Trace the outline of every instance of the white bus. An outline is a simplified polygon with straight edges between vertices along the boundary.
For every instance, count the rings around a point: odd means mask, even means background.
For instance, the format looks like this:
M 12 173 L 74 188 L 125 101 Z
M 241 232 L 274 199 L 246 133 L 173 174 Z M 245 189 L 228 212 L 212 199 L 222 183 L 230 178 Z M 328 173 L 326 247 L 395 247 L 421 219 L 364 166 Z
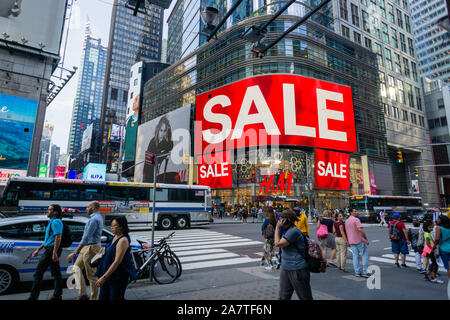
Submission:
M 107 224 L 114 216 L 125 215 L 131 225 L 151 225 L 152 219 L 153 197 L 153 183 L 102 182 L 62 179 L 23 177 L 13 177 L 8 181 L 0 200 L 0 210 L 7 215 L 44 213 L 50 204 L 58 204 L 65 208 L 84 213 L 89 202 L 95 200 L 100 202 L 100 211 L 105 214 L 105 220 Z M 210 220 L 211 202 L 211 195 L 209 186 L 169 184 L 157 184 L 156 193 L 156 211 L 155 222 L 156 226 L 163 229 L 186 228 L 196 225 L 208 224 Z

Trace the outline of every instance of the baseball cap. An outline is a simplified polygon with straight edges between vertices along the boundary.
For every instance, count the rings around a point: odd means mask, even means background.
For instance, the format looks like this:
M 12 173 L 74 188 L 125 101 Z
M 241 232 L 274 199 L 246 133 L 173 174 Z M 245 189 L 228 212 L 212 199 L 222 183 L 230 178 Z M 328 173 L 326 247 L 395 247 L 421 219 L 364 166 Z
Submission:
M 400 214 L 396 212 L 393 214 L 394 219 L 395 218 L 400 218 Z

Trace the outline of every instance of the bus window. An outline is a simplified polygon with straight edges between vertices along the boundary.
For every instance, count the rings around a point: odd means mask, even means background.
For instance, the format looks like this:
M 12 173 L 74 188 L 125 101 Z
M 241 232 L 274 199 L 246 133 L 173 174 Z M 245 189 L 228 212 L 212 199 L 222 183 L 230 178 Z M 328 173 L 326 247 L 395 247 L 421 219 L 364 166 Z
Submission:
M 157 188 L 156 191 L 156 201 L 168 201 L 168 189 Z M 153 201 L 153 189 L 150 189 L 150 201 Z
M 79 200 L 79 186 L 77 185 L 65 184 L 55 184 L 54 187 L 52 200 Z
M 148 201 L 149 197 L 148 191 L 152 189 L 145 188 L 133 187 L 131 188 L 129 188 L 129 200 L 132 201 Z
M 105 200 L 114 201 L 128 201 L 128 190 L 127 188 L 119 187 L 113 187 L 107 186 L 105 192 Z
M 190 190 L 185 189 L 169 189 L 169 201 L 186 201 L 187 199 L 188 193 L 186 192 Z
M 44 183 L 46 184 L 24 184 L 21 196 L 21 199 L 26 200 L 50 200 L 51 198 L 51 191 L 52 185 L 50 184 Z
M 16 206 L 18 205 L 18 201 L 19 191 L 8 190 L 4 196 L 4 197 L 1 204 L 3 206 Z
M 207 190 L 188 190 L 188 200 L 194 202 L 199 202 L 203 203 L 207 192 Z
M 80 200 L 82 201 L 86 201 L 103 200 L 103 187 L 101 186 L 86 185 L 82 185 L 81 187 L 80 194 Z

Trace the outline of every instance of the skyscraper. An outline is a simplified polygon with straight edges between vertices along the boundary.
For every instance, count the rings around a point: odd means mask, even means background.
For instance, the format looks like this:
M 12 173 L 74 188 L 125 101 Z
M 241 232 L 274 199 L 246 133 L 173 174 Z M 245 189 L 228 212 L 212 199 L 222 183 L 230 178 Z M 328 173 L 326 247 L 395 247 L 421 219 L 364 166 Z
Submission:
M 377 54 L 381 92 L 381 98 L 385 115 L 389 159 L 391 171 L 387 174 L 393 177 L 393 185 L 389 185 L 389 179 L 376 181 L 377 186 L 383 185 L 384 189 L 391 189 L 394 195 L 415 195 L 423 197 L 423 202 L 432 205 L 439 205 L 435 174 L 435 169 L 431 167 L 421 168 L 419 177 L 415 177 L 413 173 L 415 168 L 433 163 L 433 158 L 430 146 L 421 146 L 430 143 L 430 135 L 426 124 L 424 103 L 419 74 L 418 62 L 415 49 L 410 7 L 407 0 L 363 0 L 359 1 L 339 0 L 333 0 L 335 23 L 335 32 L 373 51 Z M 419 192 L 412 190 L 411 185 L 415 180 L 419 180 Z M 402 152 L 404 162 L 397 161 L 397 152 Z M 382 169 L 373 166 L 370 170 L 376 173 Z
M 136 61 L 153 62 L 159 62 L 161 58 L 163 18 L 163 9 L 156 6 L 149 6 L 146 14 L 140 13 L 134 16 L 133 11 L 125 7 L 127 0 L 115 0 L 111 20 L 109 46 L 107 58 L 106 74 L 103 94 L 99 141 L 102 162 L 106 162 L 109 172 L 112 164 L 118 161 L 120 145 L 120 139 L 111 139 L 111 132 L 114 125 L 124 126 L 127 108 L 130 69 Z M 112 171 L 116 172 L 116 165 Z
M 91 26 L 88 18 L 85 28 L 85 33 L 81 60 L 78 79 L 77 91 L 74 103 L 70 133 L 67 153 L 74 159 L 81 150 L 83 132 L 90 123 L 95 122 L 100 122 L 101 110 L 105 75 L 107 48 L 101 45 L 101 39 L 97 39 L 92 36 Z

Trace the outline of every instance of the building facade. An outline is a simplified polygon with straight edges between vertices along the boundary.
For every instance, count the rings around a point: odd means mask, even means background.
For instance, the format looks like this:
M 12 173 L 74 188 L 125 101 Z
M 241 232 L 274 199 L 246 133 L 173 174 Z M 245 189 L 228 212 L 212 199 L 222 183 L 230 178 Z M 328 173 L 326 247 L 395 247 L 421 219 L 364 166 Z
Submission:
M 415 49 L 411 8 L 407 0 L 363 0 L 359 1 L 339 0 L 334 0 L 333 4 L 335 21 L 335 31 L 354 42 L 376 53 L 378 63 L 382 102 L 385 115 L 389 160 L 391 165 L 389 170 L 394 182 L 391 192 L 395 195 L 413 195 L 412 184 L 415 179 L 419 180 L 420 195 L 423 199 L 424 204 L 431 206 L 439 206 L 436 175 L 434 167 L 421 167 L 434 162 L 431 147 L 421 145 L 430 144 L 431 140 L 427 126 L 424 102 L 416 50 Z M 398 163 L 397 157 L 397 152 L 402 152 L 404 163 Z M 417 179 L 413 174 L 415 167 L 420 167 L 420 173 Z
M 105 76 L 107 48 L 101 45 L 101 39 L 97 39 L 92 36 L 89 20 L 85 27 L 85 32 L 83 46 L 83 51 L 80 64 L 76 96 L 75 97 L 69 139 L 67 152 L 71 158 L 77 157 L 81 150 L 83 133 L 89 124 L 95 122 L 100 122 L 103 93 Z
M 352 88 L 358 151 L 350 154 L 350 189 L 345 191 L 319 190 L 313 188 L 314 148 L 300 146 L 280 147 L 275 163 L 270 158 L 260 159 L 255 163 L 249 160 L 254 156 L 247 151 L 238 156 L 232 165 L 233 179 L 233 188 L 212 190 L 215 201 L 227 205 L 243 204 L 277 198 L 276 193 L 260 194 L 260 183 L 268 172 L 284 173 L 293 172 L 293 185 L 290 193 L 283 196 L 299 200 L 312 194 L 313 205 L 320 209 L 335 207 L 346 208 L 348 196 L 352 194 L 364 194 L 366 190 L 371 190 L 370 174 L 374 175 L 374 179 L 383 182 L 376 185 L 379 194 L 388 194 L 392 191 L 393 179 L 386 173 L 390 168 L 384 116 L 381 101 L 376 54 L 334 33 L 331 29 L 330 24 L 326 27 L 313 21 L 307 23 L 291 33 L 268 52 L 267 56 L 261 59 L 252 52 L 252 46 L 241 37 L 242 32 L 253 25 L 259 25 L 268 20 L 267 7 L 253 13 L 251 18 L 244 19 L 223 31 L 217 39 L 198 48 L 147 82 L 144 88 L 144 98 L 141 116 L 141 125 L 188 104 L 194 107 L 197 95 L 237 81 L 261 75 L 280 74 L 298 75 L 348 86 Z M 278 34 L 288 29 L 299 17 L 294 15 L 283 15 L 270 25 L 267 38 L 272 39 Z M 191 166 L 192 176 L 191 183 L 197 183 L 198 179 L 195 166 Z M 193 143 L 194 136 L 192 120 L 190 129 Z M 195 106 L 191 114 L 191 119 L 194 119 Z M 369 168 L 378 168 L 370 173 Z
M 125 7 L 127 0 L 115 0 L 112 12 L 109 43 L 102 103 L 99 143 L 102 163 L 107 163 L 108 172 L 111 171 L 112 164 L 117 161 L 119 156 L 120 142 L 112 141 L 108 138 L 113 125 L 125 126 L 127 104 L 129 92 L 129 77 L 131 66 L 138 61 L 160 61 L 161 56 L 163 21 L 163 9 L 152 5 L 146 14 L 140 13 L 134 16 L 133 11 Z M 113 171 L 117 172 L 117 165 Z

